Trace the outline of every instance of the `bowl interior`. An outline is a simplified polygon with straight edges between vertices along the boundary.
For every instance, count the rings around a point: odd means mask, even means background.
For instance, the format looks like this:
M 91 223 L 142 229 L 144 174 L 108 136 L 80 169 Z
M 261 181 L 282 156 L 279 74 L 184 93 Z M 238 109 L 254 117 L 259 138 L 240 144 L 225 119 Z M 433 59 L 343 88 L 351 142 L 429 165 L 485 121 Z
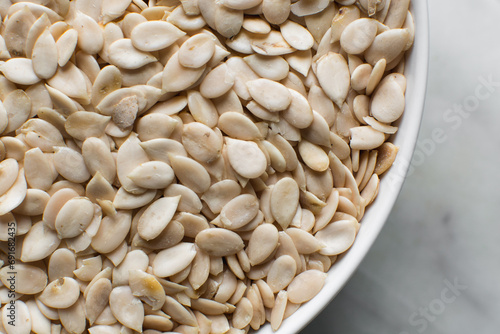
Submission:
M 321 292 L 309 302 L 304 304 L 291 316 L 283 321 L 282 327 L 274 333 L 269 325 L 263 327 L 256 333 L 261 334 L 284 334 L 297 333 L 317 316 L 340 291 L 347 282 L 361 262 L 371 247 L 388 217 L 400 191 L 410 163 L 415 146 L 422 117 L 426 89 L 428 65 L 428 16 L 426 0 L 413 0 L 410 9 L 414 17 L 415 25 L 415 42 L 407 58 L 405 68 L 405 75 L 407 79 L 406 102 L 406 108 L 404 114 L 399 123 L 399 129 L 392 142 L 400 148 L 396 161 L 389 171 L 381 177 L 380 190 L 376 200 L 367 209 L 362 221 L 360 230 L 353 245 L 329 270 L 325 285 Z

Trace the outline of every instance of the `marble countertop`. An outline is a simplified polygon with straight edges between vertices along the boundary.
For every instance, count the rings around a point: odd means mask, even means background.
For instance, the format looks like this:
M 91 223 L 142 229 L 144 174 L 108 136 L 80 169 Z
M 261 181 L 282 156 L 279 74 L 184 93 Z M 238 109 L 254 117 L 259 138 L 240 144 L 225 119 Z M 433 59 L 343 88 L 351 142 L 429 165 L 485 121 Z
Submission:
M 430 28 L 430 63 L 427 96 L 423 120 L 413 164 L 415 170 L 406 180 L 402 191 L 389 219 L 370 252 L 349 283 L 322 313 L 300 334 L 336 333 L 343 334 L 403 334 L 500 333 L 500 286 L 499 282 L 500 223 L 496 213 L 500 200 L 498 173 L 500 162 L 500 22 L 498 18 L 500 0 L 429 0 Z M 434 129 L 444 129 L 445 139 L 438 143 L 431 140 Z

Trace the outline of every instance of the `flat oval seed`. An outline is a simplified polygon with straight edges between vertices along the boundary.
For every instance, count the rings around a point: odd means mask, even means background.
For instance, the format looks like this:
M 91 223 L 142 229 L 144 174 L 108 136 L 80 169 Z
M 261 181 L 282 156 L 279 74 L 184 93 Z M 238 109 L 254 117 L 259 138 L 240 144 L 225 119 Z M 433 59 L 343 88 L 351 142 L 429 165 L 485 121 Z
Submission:
M 270 34 L 262 35 L 254 35 L 251 41 L 251 47 L 253 51 L 259 54 L 270 56 L 283 55 L 291 53 L 296 50 L 293 48 L 286 42 L 281 33 L 275 30 L 271 30 Z
M 92 202 L 88 199 L 84 197 L 77 197 L 66 202 L 57 215 L 55 223 L 55 227 L 58 234 L 59 238 L 72 238 L 81 234 L 90 224 L 94 215 L 94 207 Z
M 262 135 L 255 123 L 250 120 L 247 116 L 238 112 L 226 112 L 220 116 L 218 124 L 219 129 L 225 133 L 229 136 L 233 138 L 245 140 L 254 140 L 261 139 Z
M 203 80 L 200 85 L 200 93 L 206 98 L 212 99 L 220 97 L 229 91 L 233 87 L 235 78 L 232 72 L 230 71 L 225 63 L 223 63 L 211 70 Z
M 57 52 L 56 44 L 53 38 L 48 29 L 46 29 L 37 40 L 34 46 L 32 54 L 33 68 L 38 77 L 42 79 L 47 79 L 51 77 L 55 74 L 58 65 L 57 60 L 58 59 Z
M 111 116 L 104 116 L 94 112 L 80 111 L 71 114 L 67 119 L 64 125 L 66 132 L 71 136 L 76 139 L 84 141 L 86 139 L 90 137 L 99 137 L 103 135 L 105 131 L 106 127 L 111 119 Z
M 116 177 L 116 165 L 115 160 L 112 155 L 108 145 L 103 141 L 95 137 L 91 137 L 86 139 L 83 143 L 82 148 L 82 155 L 88 170 L 92 175 L 97 175 L 95 174 L 100 173 L 108 182 L 113 183 Z
M 174 179 L 175 175 L 171 167 L 167 164 L 163 162 L 159 161 L 151 161 L 142 164 L 135 168 L 128 176 L 132 181 L 140 187 L 151 189 L 163 189 L 170 185 Z
M 31 330 L 36 333 L 51 333 L 51 322 L 40 310 L 37 305 L 35 300 L 31 299 L 26 301 L 26 305 L 28 308 L 31 319 Z M 29 334 L 30 329 L 26 330 Z
M 320 84 L 327 96 L 334 101 L 337 106 L 341 107 L 345 100 L 349 91 L 350 85 L 350 74 L 347 62 L 343 56 L 336 53 L 330 52 L 317 61 L 317 68 L 316 73 Z
M 286 21 L 286 22 L 280 25 L 280 30 L 283 37 L 288 43 L 289 45 L 298 50 L 307 50 L 311 48 L 314 44 L 314 39 L 311 33 L 305 28 L 299 24 L 289 20 Z
M 289 66 L 286 60 L 279 56 L 266 56 L 255 54 L 243 58 L 248 65 L 260 76 L 268 79 L 278 81 L 282 80 L 286 78 L 289 72 Z
M 278 25 L 284 22 L 288 17 L 290 13 L 291 1 L 289 0 L 262 0 L 262 12 L 264 16 L 269 23 Z
M 288 296 L 287 291 L 283 290 L 279 291 L 276 297 L 275 305 L 271 311 L 270 321 L 271 327 L 276 332 L 281 325 L 284 318 L 287 318 L 286 313 L 288 302 Z
M 266 34 L 270 32 L 271 28 L 268 22 L 264 20 L 259 17 L 252 17 L 248 16 L 244 18 L 244 20 L 242 26 L 244 29 L 252 33 L 261 34 Z
M 363 64 L 359 66 L 353 71 L 353 72 L 351 76 L 351 85 L 353 89 L 360 92 L 367 88 L 372 72 L 372 66 L 369 64 Z
M 312 169 L 318 172 L 322 172 L 326 170 L 329 166 L 329 160 L 327 155 L 324 150 L 320 147 L 307 141 L 303 140 L 298 145 L 300 155 L 307 166 Z
M 72 26 L 78 33 L 78 44 L 79 48 L 88 54 L 97 54 L 103 48 L 104 40 L 103 31 L 96 21 L 89 16 L 77 10 Z
M 63 277 L 52 282 L 48 284 L 46 288 L 43 291 L 38 297 L 39 300 L 49 307 L 59 309 L 63 309 L 67 308 L 71 306 L 77 301 L 80 294 L 79 284 L 75 279 L 68 277 Z
M 330 1 L 324 0 L 320 0 L 312 2 L 307 0 L 299 0 L 291 5 L 291 9 L 292 13 L 300 17 L 305 16 L 316 14 L 322 11 L 328 6 L 329 2 Z
M 47 204 L 43 214 L 43 220 L 45 225 L 50 228 L 54 230 L 55 228 L 55 221 L 58 213 L 65 203 L 71 199 L 80 195 L 75 190 L 68 188 L 64 188 L 66 189 L 61 189 L 52 194 L 51 198 Z
M 303 129 L 310 126 L 314 119 L 311 107 L 307 99 L 301 94 L 293 89 L 289 89 L 290 94 L 292 98 L 290 105 L 281 114 L 285 120 L 293 126 L 299 129 Z
M 89 97 L 90 89 L 88 83 L 88 79 L 85 74 L 70 61 L 63 67 L 59 67 L 56 72 L 55 75 L 48 79 L 47 78 L 47 83 L 52 87 L 64 94 L 68 97 L 82 100 L 87 105 L 90 101 Z
M 188 88 L 194 84 L 201 77 L 205 70 L 205 65 L 198 68 L 192 68 L 186 67 L 181 65 L 179 61 L 179 56 L 178 51 L 170 58 L 165 66 L 162 76 L 162 89 L 167 92 L 176 92 L 184 90 Z
M 177 209 L 181 195 L 175 197 L 164 197 L 157 200 L 150 205 L 144 212 L 139 220 L 138 227 L 137 227 L 139 235 L 146 240 L 150 240 L 156 238 L 165 228 L 169 223 Z
M 330 133 L 328 124 L 324 118 L 320 114 L 313 110 L 312 112 L 313 116 L 313 122 L 306 128 L 301 131 L 302 136 L 311 143 L 327 147 L 331 147 Z
M 163 49 L 168 47 L 174 43 L 180 38 L 187 34 L 172 24 L 164 21 L 146 21 L 148 22 L 139 23 L 132 31 L 130 37 L 133 45 L 138 49 L 144 51 L 154 51 Z
M 89 289 L 86 295 L 85 300 L 85 309 L 86 315 L 89 321 L 90 325 L 93 325 L 95 321 L 105 308 L 108 304 L 109 300 L 109 296 L 113 288 L 111 283 L 109 279 L 105 278 L 100 278 L 91 285 L 89 285 Z
M 278 230 L 273 224 L 269 224 L 265 223 L 258 226 L 252 233 L 246 251 L 248 255 L 249 260 L 252 266 L 256 266 L 266 261 L 278 246 L 278 242 L 279 236 Z
M 111 311 L 117 320 L 126 327 L 141 333 L 144 319 L 144 308 L 142 303 L 139 298 L 135 297 L 132 292 L 129 286 L 121 286 L 119 287 L 115 287 L 111 292 L 109 296 L 109 303 Z
M 385 136 L 383 132 L 378 131 L 374 129 L 370 126 L 361 126 L 359 127 L 355 127 L 350 129 L 351 135 L 350 145 L 351 149 L 364 150 L 370 150 L 379 147 L 385 140 Z
M 295 228 L 291 228 L 286 230 L 286 232 L 292 239 L 297 250 L 301 254 L 311 254 L 316 252 L 321 249 L 324 245 L 311 234 L 301 229 Z
M 216 214 L 220 213 L 224 206 L 231 200 L 237 196 L 241 193 L 241 187 L 237 182 L 232 180 L 226 179 L 213 184 L 211 186 L 203 195 L 201 198 L 208 206 L 213 213 Z
M 273 188 L 271 195 L 270 206 L 272 214 L 278 223 L 285 229 L 289 226 L 296 212 L 299 201 L 299 188 L 295 180 L 289 177 L 285 177 L 276 183 Z
M 73 55 L 78 42 L 78 32 L 74 29 L 69 29 L 63 33 L 57 40 L 56 45 L 57 55 L 58 53 L 57 61 L 60 66 L 65 66 Z
M 233 255 L 243 249 L 244 245 L 243 241 L 239 235 L 234 232 L 225 229 L 219 228 L 211 228 L 202 231 L 198 233 L 195 239 L 195 242 L 198 247 L 206 252 L 212 256 L 228 256 Z
M 228 158 L 232 168 L 240 175 L 250 179 L 259 177 L 267 169 L 267 160 L 265 155 L 256 143 L 251 141 L 245 141 L 226 137 L 226 142 Z
M 22 90 L 18 89 L 11 92 L 4 99 L 2 104 L 5 109 L 8 124 L 7 124 L 2 132 L 6 134 L 16 130 L 22 126 L 25 121 L 29 118 L 31 110 L 32 104 L 30 99 L 28 95 Z
M 229 38 L 237 34 L 241 29 L 243 21 L 244 16 L 242 11 L 233 9 L 222 5 L 217 5 L 215 12 L 215 27 L 218 33 L 225 37 Z
M 33 69 L 33 64 L 31 59 L 23 58 L 11 58 L 6 62 L 0 65 L 0 70 L 7 79 L 12 82 L 17 84 L 24 85 L 32 85 L 41 80 L 36 74 Z
M 26 196 L 27 192 L 27 186 L 26 181 L 24 175 L 24 168 L 20 168 L 13 185 L 0 197 L 0 215 L 4 215 L 13 210 L 21 204 Z
M 135 270 L 139 270 L 143 271 L 147 270 L 149 263 L 149 258 L 144 251 L 137 249 L 127 253 L 124 259 L 120 263 L 117 267 L 113 268 L 112 276 L 113 280 L 113 285 L 116 286 L 125 285 L 129 283 L 129 272 Z
M 404 93 L 396 80 L 390 77 L 387 80 L 385 79 L 380 83 L 372 98 L 370 110 L 372 115 L 380 122 L 391 123 L 401 117 L 405 107 L 405 100 Z
M 15 182 L 18 176 L 19 172 L 19 163 L 14 159 L 10 158 L 0 162 L 0 195 L 2 195 L 11 188 L 11 187 Z
M 144 193 L 136 195 L 129 192 L 122 187 L 117 191 L 112 203 L 115 209 L 119 209 L 130 210 L 137 209 L 149 203 L 153 200 L 156 195 L 157 191 L 155 190 L 146 190 Z
M 192 159 L 185 157 L 179 156 L 175 156 L 171 155 L 170 157 L 171 164 L 176 176 L 182 184 L 191 189 L 197 193 L 202 193 L 209 189 L 211 183 L 210 176 L 204 167 L 199 163 Z
M 249 325 L 250 321 L 252 320 L 253 314 L 253 307 L 250 301 L 245 296 L 236 304 L 236 308 L 233 314 L 232 321 L 233 326 L 238 329 L 242 329 Z
M 29 216 L 34 216 L 43 214 L 46 205 L 50 198 L 50 196 L 45 191 L 37 189 L 27 189 L 26 196 L 22 203 L 14 210 L 17 213 Z
M 214 105 L 210 100 L 203 97 L 200 92 L 193 90 L 189 90 L 187 96 L 188 94 L 188 107 L 192 116 L 196 121 L 204 124 L 212 128 L 216 126 L 217 124 L 218 113 Z
M 283 85 L 277 82 L 267 79 L 258 79 L 256 80 L 251 80 L 246 83 L 248 90 L 252 98 L 258 103 L 267 109 L 272 112 L 280 111 L 286 109 L 290 104 L 292 100 L 292 97 L 288 89 Z
M 21 260 L 24 262 L 31 262 L 40 260 L 45 258 L 55 251 L 60 244 L 60 240 L 57 235 L 56 232 L 48 228 L 43 221 L 40 221 L 32 226 L 32 227 L 25 237 L 21 252 Z
M 209 35 L 204 33 L 200 33 L 195 35 L 191 37 L 182 44 L 178 52 L 178 57 L 180 65 L 190 68 L 199 68 L 205 65 L 212 57 L 215 51 L 215 44 L 213 38 Z
M 116 66 L 112 65 L 108 65 L 101 69 L 93 83 L 92 90 L 92 96 L 91 100 L 93 105 L 97 106 L 105 96 L 114 91 L 122 87 L 122 75 L 120 71 Z
M 163 287 L 154 276 L 145 272 L 141 270 L 131 270 L 129 273 L 129 285 L 131 289 L 133 295 L 140 298 L 151 306 L 154 311 L 158 310 L 162 307 L 165 302 L 165 292 Z
M 161 277 L 169 277 L 180 272 L 190 265 L 196 255 L 195 245 L 192 243 L 182 242 L 174 246 L 161 251 L 154 258 L 152 265 L 154 275 Z
M 55 147 L 55 153 L 53 157 L 54 165 L 59 174 L 69 181 L 77 183 L 82 183 L 86 181 L 90 178 L 90 174 L 88 171 L 83 158 L 80 153 L 70 148 L 66 147 Z
M 340 41 L 342 47 L 347 53 L 352 54 L 360 54 L 364 52 L 371 45 L 374 40 L 377 33 L 378 26 L 377 21 L 372 19 L 366 18 L 362 18 L 352 22 L 348 25 L 344 29 L 341 36 Z
M 296 276 L 287 288 L 288 296 L 289 301 L 293 303 L 300 304 L 310 300 L 316 295 L 317 295 L 324 285 L 327 274 L 317 270 L 308 270 Z M 304 290 L 304 286 L 307 286 L 308 288 Z
M 259 204 L 258 200 L 255 196 L 248 194 L 243 194 L 232 199 L 223 207 L 220 213 L 220 218 L 222 223 L 224 227 L 228 229 L 235 230 L 244 226 L 250 222 L 257 214 L 259 209 Z
M 37 267 L 26 264 L 19 263 L 15 265 L 16 276 L 15 277 L 15 292 L 22 294 L 33 295 L 39 293 L 46 287 L 47 283 L 47 274 L 41 269 Z M 11 271 L 7 265 L 0 270 L 0 279 L 6 288 L 11 286 L 10 276 L 9 271 Z
M 137 69 L 156 60 L 154 56 L 146 52 L 138 50 L 134 47 L 131 40 L 124 38 L 125 39 L 120 39 L 112 43 L 109 47 L 109 51 L 110 63 L 120 68 L 127 69 Z
M 204 124 L 199 122 L 192 122 L 183 126 L 182 139 L 182 143 L 187 152 L 195 159 L 201 162 L 208 163 L 216 160 L 220 156 L 223 143 L 221 136 L 217 135 L 211 128 Z
M 364 55 L 367 62 L 374 66 L 380 59 L 385 59 L 387 63 L 389 63 L 396 59 L 404 50 L 406 48 L 410 35 L 408 29 L 391 29 L 376 36 L 370 47 L 366 50 Z
M 50 257 L 47 271 L 48 271 L 49 280 L 53 281 L 63 277 L 71 277 L 73 274 L 73 272 L 76 268 L 76 260 L 75 253 L 65 248 L 58 248 Z
M 286 255 L 282 255 L 275 260 L 271 266 L 266 280 L 267 283 L 273 292 L 273 293 L 277 293 L 281 290 L 283 290 L 291 283 L 294 278 L 296 274 L 297 269 L 297 265 L 293 257 Z
M 103 218 L 96 234 L 92 239 L 91 245 L 93 249 L 100 253 L 108 253 L 116 249 L 123 241 L 130 230 L 131 222 L 131 213 L 128 211 L 118 211 L 114 217 L 107 216 Z
M 4 329 L 7 334 L 15 333 L 26 334 L 31 333 L 32 324 L 32 320 L 30 315 L 30 311 L 24 302 L 20 300 L 11 300 L 9 304 L 13 306 L 10 310 L 6 305 L 2 309 L 2 321 Z M 12 310 L 15 310 L 15 321 L 11 320 Z
M 321 230 L 316 233 L 314 237 L 327 246 L 320 250 L 320 254 L 331 256 L 343 253 L 350 248 L 355 238 L 357 229 L 356 226 L 357 222 L 354 220 L 339 220 L 331 223 Z
M 133 170 L 141 164 L 150 161 L 146 153 L 140 145 L 141 141 L 137 137 L 136 133 L 132 133 L 124 143 L 120 147 L 116 158 L 117 176 L 123 188 L 133 194 L 140 194 L 144 192 L 143 188 L 136 185 L 128 176 Z

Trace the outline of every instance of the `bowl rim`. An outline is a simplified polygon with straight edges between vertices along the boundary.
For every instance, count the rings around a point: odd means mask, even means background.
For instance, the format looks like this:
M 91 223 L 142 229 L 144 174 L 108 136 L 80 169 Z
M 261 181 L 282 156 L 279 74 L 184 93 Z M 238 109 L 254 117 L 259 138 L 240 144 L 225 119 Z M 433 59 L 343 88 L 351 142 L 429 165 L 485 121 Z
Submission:
M 381 177 L 379 194 L 374 202 L 367 208 L 366 213 L 362 220 L 362 225 L 354 243 L 350 249 L 339 258 L 329 271 L 325 284 L 321 292 L 310 301 L 304 304 L 290 317 L 284 320 L 281 327 L 274 333 L 268 323 L 254 333 L 261 334 L 285 334 L 298 333 L 317 317 L 342 289 L 346 285 L 369 251 L 386 222 L 400 192 L 408 172 L 416 144 L 422 118 L 427 84 L 429 56 L 429 28 L 428 5 L 427 0 L 412 0 L 410 6 L 415 23 L 415 39 L 413 47 L 406 60 L 406 66 L 410 65 L 413 70 L 405 74 L 407 81 L 406 104 L 405 112 L 399 125 L 399 130 L 392 142 L 399 147 L 398 155 L 391 169 Z M 404 133 L 404 138 L 397 134 Z

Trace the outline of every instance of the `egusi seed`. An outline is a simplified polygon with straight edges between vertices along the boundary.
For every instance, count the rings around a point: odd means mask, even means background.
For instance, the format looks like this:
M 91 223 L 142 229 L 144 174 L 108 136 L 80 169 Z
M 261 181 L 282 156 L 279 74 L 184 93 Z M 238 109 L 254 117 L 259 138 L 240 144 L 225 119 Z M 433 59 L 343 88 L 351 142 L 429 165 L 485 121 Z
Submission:
M 330 266 L 353 244 L 366 208 L 379 191 L 379 177 L 392 166 L 399 148 L 386 140 L 399 129 L 394 124 L 404 113 L 406 85 L 404 74 L 405 54 L 413 45 L 415 29 L 408 0 L 219 0 L 95 0 L 7 1 L 0 9 L 3 20 L 0 39 L 0 281 L 16 294 L 2 307 L 0 328 L 7 333 L 211 333 L 244 334 L 269 322 L 273 330 L 322 289 Z M 14 303 L 19 326 L 11 326 L 8 307 Z M 11 271 L 17 272 L 13 283 Z

